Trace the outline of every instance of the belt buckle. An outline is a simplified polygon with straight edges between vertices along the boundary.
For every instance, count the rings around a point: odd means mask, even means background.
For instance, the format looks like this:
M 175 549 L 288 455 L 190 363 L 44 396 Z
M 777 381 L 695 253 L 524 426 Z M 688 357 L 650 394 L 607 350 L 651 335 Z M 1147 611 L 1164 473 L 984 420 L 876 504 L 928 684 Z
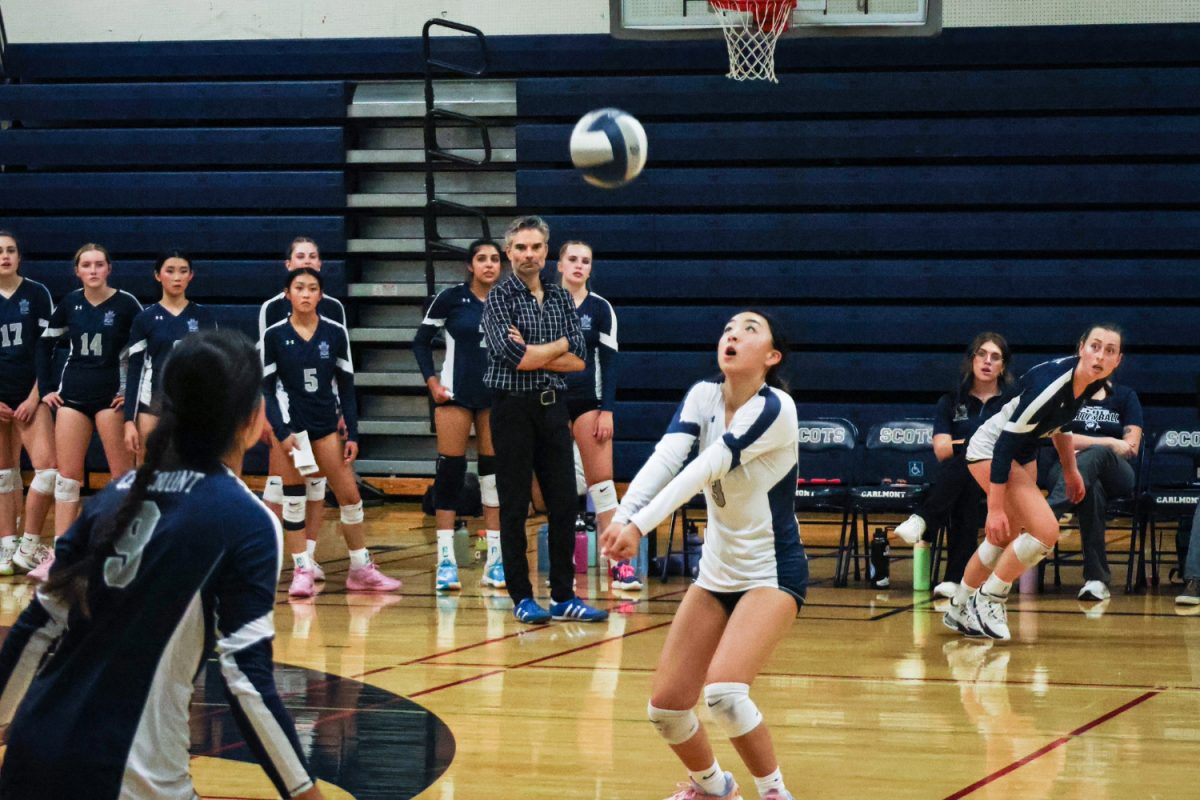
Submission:
M 542 406 L 546 406 L 553 405 L 556 401 L 556 391 L 553 389 L 543 389 L 539 395 L 539 401 Z

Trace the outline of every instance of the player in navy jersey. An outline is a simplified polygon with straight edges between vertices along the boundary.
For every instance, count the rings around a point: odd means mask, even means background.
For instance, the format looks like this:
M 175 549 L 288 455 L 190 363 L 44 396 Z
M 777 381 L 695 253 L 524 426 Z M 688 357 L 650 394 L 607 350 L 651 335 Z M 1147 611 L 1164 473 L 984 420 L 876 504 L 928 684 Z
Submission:
M 1011 639 L 1005 605 L 1011 585 L 1024 572 L 1036 565 L 1052 551 L 1060 535 L 1058 519 L 1037 485 L 1037 451 L 1043 438 L 1051 437 L 1061 463 L 1067 501 L 1077 504 L 1086 492 L 1077 464 L 1071 434 L 1065 430 L 1082 406 L 1106 386 L 1107 380 L 1121 361 L 1121 331 L 1115 324 L 1100 324 L 1089 327 L 1080 339 L 1076 356 L 1041 363 L 1020 377 L 1016 396 L 971 435 L 966 454 L 971 474 L 988 495 L 985 538 L 970 560 L 944 619 L 946 626 L 971 637 L 982 635 L 999 640 Z
M 174 250 L 159 256 L 154 267 L 155 278 L 162 286 L 162 296 L 159 302 L 147 308 L 134 319 L 130 335 L 129 360 L 124 394 L 125 442 L 136 462 L 140 464 L 142 444 L 158 422 L 162 366 L 173 348 L 185 335 L 218 327 L 209 309 L 188 300 L 186 292 L 195 274 L 190 257 L 181 251 Z
M 55 535 L 62 535 L 78 515 L 86 453 L 94 431 L 99 434 L 111 476 L 121 476 L 134 465 L 123 438 L 123 371 L 126 367 L 129 336 L 134 318 L 143 310 L 133 295 L 107 285 L 113 267 L 107 249 L 91 242 L 80 247 L 75 256 L 75 271 L 83 286 L 65 296 L 55 310 L 38 347 L 38 383 L 43 403 L 55 410 L 55 446 L 58 471 L 55 488 Z M 60 377 L 56 380 L 52 371 L 53 348 L 65 337 L 70 349 Z M 52 552 L 29 576 L 41 580 L 54 557 Z
M 616 315 L 610 303 L 587 287 L 593 268 L 593 250 L 586 242 L 569 241 L 561 245 L 557 267 L 562 285 L 572 296 L 586 346 L 584 371 L 564 374 L 567 384 L 566 399 L 573 435 L 579 454 L 587 490 L 596 514 L 597 531 L 607 528 L 618 505 L 612 467 L 613 408 L 615 403 L 618 344 Z M 609 565 L 611 588 L 636 591 L 642 587 L 630 561 L 617 561 Z
M 477 240 L 468 247 L 468 281 L 442 291 L 435 297 L 415 335 L 412 348 L 435 406 L 438 457 L 434 482 L 434 503 L 439 563 L 434 585 L 439 592 L 461 589 L 453 543 L 457 503 L 464 484 L 467 464 L 465 454 L 473 424 L 475 428 L 480 486 L 487 540 L 487 557 L 481 582 L 490 587 L 504 588 L 506 584 L 500 550 L 499 514 L 490 419 L 492 392 L 482 383 L 487 364 L 486 340 L 480 325 L 488 292 L 500 278 L 502 267 L 499 245 L 489 240 Z M 445 336 L 445 357 L 440 375 L 435 370 L 431 342 L 440 330 Z
M 637 552 L 639 540 L 700 491 L 706 496 L 708 527 L 697 580 L 688 589 L 673 620 L 655 672 L 647 715 L 688 770 L 690 779 L 670 800 L 733 800 L 741 797 L 736 781 L 717 764 L 707 734 L 693 710 L 702 692 L 709 711 L 747 766 L 763 800 L 790 800 L 763 716 L 749 696 L 750 685 L 794 620 L 806 596 L 808 566 L 794 511 L 798 440 L 796 407 L 777 375 L 788 349 L 780 330 L 762 313 L 741 312 L 728 321 L 717 351 L 722 377 L 693 385 L 653 454 L 630 485 L 612 523 L 601 536 L 601 547 L 614 559 L 630 558 Z M 694 444 L 701 452 L 684 467 Z
M 967 347 L 960 367 L 958 384 L 955 390 L 942 396 L 936 406 L 933 428 L 933 450 L 939 462 L 937 478 L 915 513 L 895 528 L 896 533 L 910 545 L 915 545 L 929 529 L 935 530 L 948 522 L 945 579 L 932 590 L 935 596 L 953 597 L 969 559 L 978 546 L 978 531 L 982 521 L 981 508 L 985 497 L 969 471 L 965 456 L 966 444 L 975 430 L 1004 406 L 1010 395 L 1013 379 L 1008 368 L 1011 361 L 1011 351 L 1004 336 L 994 332 L 983 332 L 976 335 Z
M 251 343 L 240 333 L 210 331 L 185 339 L 165 367 L 161 421 L 147 441 L 144 465 L 102 490 L 57 545 L 57 558 L 49 577 L 7 636 L 0 654 L 0 726 L 7 726 L 7 747 L 0 773 L 0 796 L 12 800 L 56 800 L 60 798 L 190 800 L 196 796 L 189 774 L 189 707 L 195 677 L 215 650 L 242 735 L 282 797 L 319 798 L 293 724 L 276 691 L 272 668 L 273 613 L 281 550 L 279 522 L 237 477 L 245 451 L 259 439 L 261 424 L 261 371 Z
M 18 242 L 11 233 L 0 231 L 0 575 L 12 575 L 16 566 L 26 571 L 36 568 L 48 551 L 40 542 L 45 518 L 53 501 L 55 478 L 54 428 L 51 410 L 41 403 L 36 378 L 36 344 L 49 324 L 54 305 L 46 286 L 19 275 L 20 255 Z M 22 445 L 29 454 L 35 473 L 25 503 L 23 519 L 25 531 L 18 543 L 15 523 L 22 484 L 19 458 Z
M 290 317 L 268 328 L 259 344 L 263 364 L 266 411 L 276 441 L 285 453 L 303 449 L 305 436 L 319 472 L 328 479 L 339 503 L 342 533 L 349 550 L 350 568 L 345 585 L 349 591 L 392 591 L 400 587 L 400 581 L 383 575 L 374 564 L 365 545 L 362 504 L 352 465 L 357 456 L 357 411 L 348 332 L 345 327 L 316 313 L 322 294 L 320 273 L 304 266 L 289 273 L 284 294 L 294 308 Z M 289 596 L 302 598 L 314 595 L 314 577 L 304 535 L 304 487 L 294 463 L 283 465 L 285 543 L 295 566 Z M 344 445 L 339 435 L 339 400 L 348 433 Z
M 315 581 L 324 581 L 324 572 L 314 556 L 322 519 L 326 489 L 326 478 L 310 478 L 296 484 L 304 487 L 307 502 L 304 507 L 306 547 Z M 281 519 L 285 503 L 282 476 L 289 462 L 288 456 L 270 441 L 268 476 L 262 498 Z M 292 241 L 287 250 L 284 265 L 289 272 L 303 267 L 321 271 L 322 263 L 318 246 L 311 238 L 299 236 Z M 284 293 L 279 294 L 264 302 L 260 308 L 258 333 L 260 341 L 267 328 L 287 318 L 292 312 L 292 307 Z M 323 295 L 316 311 L 322 316 L 344 326 L 347 319 L 343 305 L 335 298 Z M 339 431 L 345 436 L 344 423 L 339 422 Z M 295 473 L 288 473 L 295 480 Z

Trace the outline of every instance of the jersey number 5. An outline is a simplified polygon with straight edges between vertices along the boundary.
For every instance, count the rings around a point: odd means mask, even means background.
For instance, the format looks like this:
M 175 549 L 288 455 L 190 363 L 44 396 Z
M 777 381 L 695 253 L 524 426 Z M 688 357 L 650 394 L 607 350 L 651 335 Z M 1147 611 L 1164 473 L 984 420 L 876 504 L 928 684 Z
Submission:
M 143 551 L 152 536 L 161 517 L 161 512 L 155 503 L 147 501 L 142 503 L 140 510 L 114 543 L 115 555 L 108 557 L 105 561 L 103 572 L 105 583 L 112 588 L 125 588 L 136 578 L 140 565 Z
M 319 385 L 317 377 L 317 368 L 308 368 L 303 371 L 304 385 L 306 392 L 313 393 L 319 389 Z

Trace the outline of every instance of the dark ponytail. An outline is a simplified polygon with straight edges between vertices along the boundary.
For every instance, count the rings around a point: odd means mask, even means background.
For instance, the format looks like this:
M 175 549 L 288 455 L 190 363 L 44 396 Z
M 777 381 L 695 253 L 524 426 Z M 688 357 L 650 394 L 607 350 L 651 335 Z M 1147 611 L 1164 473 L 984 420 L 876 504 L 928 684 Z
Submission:
M 757 309 L 746 309 L 737 313 L 752 313 L 762 318 L 767 324 L 772 340 L 772 347 L 781 354 L 780 361 L 768 368 L 764 379 L 766 384 L 786 392 L 790 391 L 783 374 L 790 350 L 790 346 L 782 329 L 776 320 L 772 315 Z
M 59 598 L 89 617 L 92 581 L 101 577 L 105 560 L 115 553 L 114 542 L 140 512 L 156 472 L 174 469 L 189 469 L 204 473 L 219 472 L 224 458 L 239 445 L 237 437 L 260 408 L 262 375 L 260 361 L 249 338 L 233 329 L 196 332 L 181 340 L 164 363 L 162 411 L 158 424 L 146 442 L 146 459 L 134 474 L 128 493 L 115 513 L 98 520 L 86 544 L 86 554 L 71 566 L 53 570 L 42 591 Z

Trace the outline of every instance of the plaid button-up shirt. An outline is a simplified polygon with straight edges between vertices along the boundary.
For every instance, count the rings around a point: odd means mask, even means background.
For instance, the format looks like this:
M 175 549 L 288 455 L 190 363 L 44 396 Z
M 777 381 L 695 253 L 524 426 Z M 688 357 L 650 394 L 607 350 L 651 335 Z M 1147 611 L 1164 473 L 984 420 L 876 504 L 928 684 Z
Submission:
M 566 389 L 566 383 L 560 374 L 542 369 L 520 371 L 516 368 L 526 353 L 526 347 L 509 339 L 509 326 L 516 326 L 525 343 L 531 345 L 547 344 L 565 336 L 569 343 L 569 352 L 583 360 L 586 353 L 586 347 L 572 297 L 566 290 L 556 285 L 543 285 L 544 295 L 541 305 L 525 284 L 514 274 L 497 283 L 489 293 L 483 314 L 482 323 L 488 350 L 488 364 L 484 379 L 485 386 L 504 391 L 526 391 L 546 389 Z

